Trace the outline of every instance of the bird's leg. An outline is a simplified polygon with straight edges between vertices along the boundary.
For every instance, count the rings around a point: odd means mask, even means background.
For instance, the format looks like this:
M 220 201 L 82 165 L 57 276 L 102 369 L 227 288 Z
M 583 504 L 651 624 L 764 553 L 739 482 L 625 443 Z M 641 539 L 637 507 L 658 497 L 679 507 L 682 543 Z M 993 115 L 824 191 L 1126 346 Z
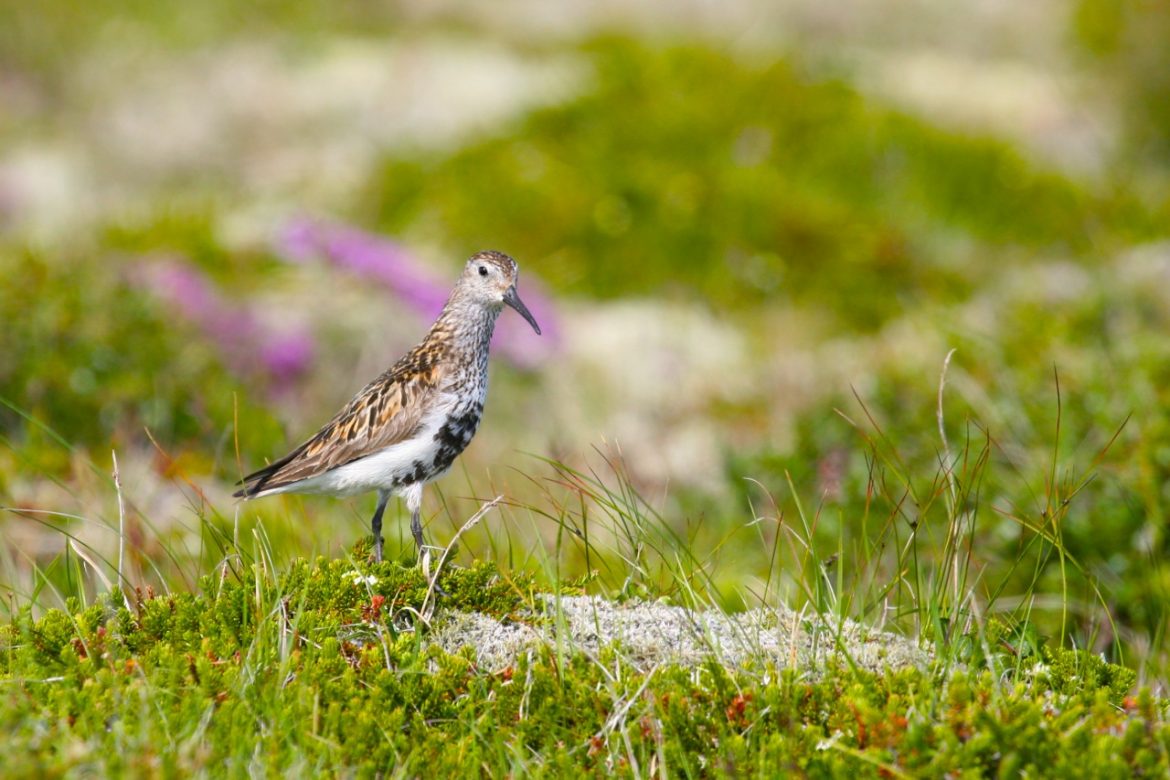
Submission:
M 411 530 L 418 551 L 420 567 L 424 576 L 428 581 L 432 579 L 431 564 L 431 549 L 426 543 L 422 528 L 421 515 L 422 483 L 415 483 L 404 496 L 408 508 L 411 512 Z M 435 590 L 440 596 L 447 597 L 447 592 L 437 583 L 438 571 L 434 573 L 435 579 L 434 586 Z
M 422 528 L 421 519 L 422 482 L 411 485 L 404 497 L 411 514 L 411 530 L 419 555 L 419 562 L 425 573 L 429 575 L 429 556 Z
M 419 558 L 419 564 L 422 570 L 424 577 L 429 580 L 431 577 L 430 565 L 431 557 L 431 549 L 426 545 L 422 530 L 421 521 L 420 510 L 417 508 L 412 511 L 411 530 L 417 547 Z
M 390 494 L 388 491 L 379 491 L 377 505 L 371 523 L 374 540 L 374 554 L 376 562 L 382 562 L 383 544 L 383 539 L 381 533 L 383 516 Z
M 411 520 L 411 531 L 420 556 L 422 555 L 426 545 L 421 523 L 421 516 L 420 509 L 416 508 L 412 511 Z

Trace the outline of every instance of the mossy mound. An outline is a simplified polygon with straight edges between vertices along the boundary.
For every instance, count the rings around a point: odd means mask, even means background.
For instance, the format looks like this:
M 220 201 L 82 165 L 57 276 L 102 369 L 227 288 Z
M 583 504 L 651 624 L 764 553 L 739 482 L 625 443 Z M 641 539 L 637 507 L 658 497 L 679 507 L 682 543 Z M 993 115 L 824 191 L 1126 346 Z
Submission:
M 0 630 L 0 772 L 5 776 L 87 773 L 103 775 L 294 774 L 660 774 L 717 775 L 786 771 L 818 775 L 988 773 L 1132 775 L 1170 770 L 1166 703 L 1146 693 L 1129 697 L 1133 674 L 1080 653 L 1051 652 L 1031 670 L 941 672 L 925 654 L 893 636 L 780 612 L 753 611 L 737 617 L 652 603 L 615 604 L 594 597 L 539 594 L 528 579 L 481 564 L 444 573 L 446 596 L 432 612 L 433 593 L 418 570 L 394 562 L 319 561 L 295 563 L 280 576 L 258 565 L 239 573 L 226 568 L 203 580 L 201 593 L 141 597 L 128 604 L 119 595 L 34 617 L 27 609 Z

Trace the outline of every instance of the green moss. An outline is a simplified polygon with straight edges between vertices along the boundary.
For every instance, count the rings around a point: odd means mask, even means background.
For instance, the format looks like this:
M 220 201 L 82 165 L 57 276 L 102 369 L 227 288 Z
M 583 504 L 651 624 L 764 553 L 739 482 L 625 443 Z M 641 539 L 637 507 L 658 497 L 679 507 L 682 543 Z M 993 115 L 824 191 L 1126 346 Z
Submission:
M 1164 720 L 1166 703 L 1145 692 L 1125 699 L 1133 674 L 1072 651 L 1048 652 L 1050 674 L 1006 684 L 990 673 L 962 672 L 939 678 L 917 668 L 872 675 L 835 665 L 816 678 L 770 667 L 632 669 L 612 647 L 592 658 L 544 649 L 522 656 L 515 667 L 490 675 L 476 668 L 470 649 L 451 656 L 422 642 L 423 626 L 395 632 L 393 613 L 420 606 L 419 572 L 392 562 L 369 566 L 322 560 L 296 562 L 278 578 L 252 571 L 250 578 L 206 578 L 203 592 L 145 599 L 129 610 L 111 598 L 72 614 L 53 609 L 35 621 L 27 611 L 0 631 L 0 717 L 7 726 L 0 738 L 0 770 L 12 769 L 16 758 L 36 771 L 159 772 L 328 772 L 370 774 L 389 770 L 444 775 L 475 773 L 645 775 L 651 766 L 675 774 L 719 776 L 784 770 L 820 776 L 877 775 L 884 769 L 920 776 L 950 772 L 1066 774 L 1089 766 L 1101 775 L 1170 770 L 1170 729 Z M 443 584 L 458 608 L 510 613 L 523 606 L 524 581 L 506 581 L 488 564 L 452 571 Z
M 1041 677 L 1058 693 L 1067 693 L 1106 690 L 1114 704 L 1120 704 L 1131 692 L 1137 680 L 1137 674 L 1133 670 L 1109 663 L 1099 656 L 1082 650 L 1045 647 L 1042 653 L 1048 668 Z
M 56 610 L 51 610 L 32 625 L 28 635 L 34 648 L 47 659 L 53 659 L 59 656 L 71 639 L 76 636 L 75 623 L 69 614 Z

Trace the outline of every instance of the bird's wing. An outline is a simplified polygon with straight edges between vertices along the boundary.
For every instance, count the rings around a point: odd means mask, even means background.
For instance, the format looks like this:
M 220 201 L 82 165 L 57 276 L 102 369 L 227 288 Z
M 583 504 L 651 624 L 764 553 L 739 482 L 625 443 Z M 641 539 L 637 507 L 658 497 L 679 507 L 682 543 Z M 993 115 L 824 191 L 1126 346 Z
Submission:
M 361 391 L 329 422 L 312 437 L 284 457 L 245 477 L 241 482 L 244 486 L 234 496 L 247 497 L 317 476 L 409 438 L 417 431 L 430 401 L 438 390 L 442 376 L 442 361 L 437 353 L 420 345 Z

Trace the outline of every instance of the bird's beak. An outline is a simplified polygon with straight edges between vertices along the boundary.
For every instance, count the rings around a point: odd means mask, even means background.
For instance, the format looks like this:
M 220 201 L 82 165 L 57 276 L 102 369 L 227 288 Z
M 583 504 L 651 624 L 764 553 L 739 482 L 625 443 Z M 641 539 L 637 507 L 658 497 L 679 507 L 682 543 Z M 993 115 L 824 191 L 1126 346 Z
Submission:
M 508 289 L 503 298 L 504 303 L 517 311 L 532 327 L 537 334 L 541 334 L 540 328 L 533 316 L 519 297 L 514 285 Z

